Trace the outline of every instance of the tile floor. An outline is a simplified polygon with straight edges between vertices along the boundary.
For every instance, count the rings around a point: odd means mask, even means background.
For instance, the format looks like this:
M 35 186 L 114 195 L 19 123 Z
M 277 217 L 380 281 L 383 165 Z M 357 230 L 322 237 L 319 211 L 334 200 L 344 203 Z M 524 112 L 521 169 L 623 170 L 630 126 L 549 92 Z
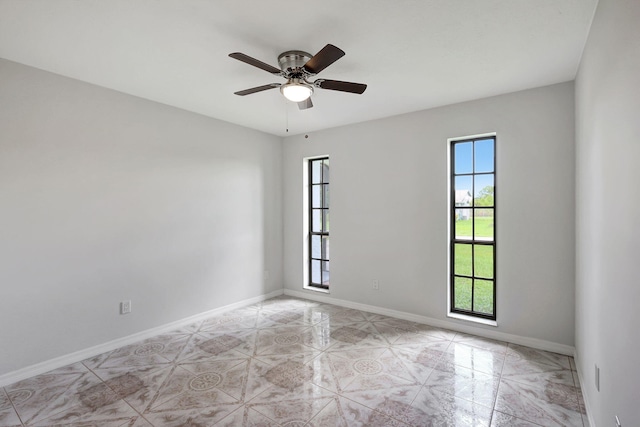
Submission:
M 18 383 L 0 389 L 0 426 L 292 426 L 579 426 L 588 425 L 573 358 L 361 311 L 283 296 L 215 317 Z

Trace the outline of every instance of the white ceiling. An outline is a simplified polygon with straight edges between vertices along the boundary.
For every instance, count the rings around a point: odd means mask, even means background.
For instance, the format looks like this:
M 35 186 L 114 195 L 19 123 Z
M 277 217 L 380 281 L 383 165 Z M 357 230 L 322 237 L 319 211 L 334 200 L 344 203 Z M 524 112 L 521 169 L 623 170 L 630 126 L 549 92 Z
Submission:
M 275 0 L 0 0 L 0 57 L 98 85 L 280 136 L 286 135 L 287 120 L 290 135 L 400 114 L 574 79 L 597 0 L 324 0 L 316 3 Z M 314 54 L 329 42 L 344 50 L 347 55 L 320 73 L 319 77 L 369 84 L 363 96 L 320 89 L 313 96 L 314 108 L 300 112 L 295 104 L 285 102 L 277 89 L 240 97 L 232 92 L 284 80 L 226 56 L 236 50 L 278 67 L 277 56 L 285 50 L 303 50 Z

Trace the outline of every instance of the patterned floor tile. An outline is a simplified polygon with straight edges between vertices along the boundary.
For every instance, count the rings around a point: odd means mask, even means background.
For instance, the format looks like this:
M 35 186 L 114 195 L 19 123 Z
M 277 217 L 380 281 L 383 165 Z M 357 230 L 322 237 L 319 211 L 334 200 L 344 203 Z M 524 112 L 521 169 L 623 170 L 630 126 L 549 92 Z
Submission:
M 453 341 L 465 344 L 469 346 L 491 351 L 495 353 L 499 353 L 503 354 L 507 352 L 507 349 L 509 345 L 508 343 L 501 341 L 493 340 L 488 338 L 480 337 L 463 333 L 457 333 L 453 339 Z
M 174 370 L 176 368 L 172 366 L 161 370 L 156 370 L 144 376 L 137 374 L 124 374 L 120 377 L 115 377 L 104 382 L 117 393 L 120 398 L 124 400 L 139 413 L 142 413 L 150 407 L 155 401 L 158 392 Z
M 153 425 L 141 416 L 138 416 L 135 420 L 135 421 L 131 420 L 128 424 L 124 424 L 120 427 L 153 427 Z
M 269 388 L 257 396 L 247 404 L 254 408 L 263 407 L 267 407 L 271 405 L 275 405 L 285 401 L 301 400 L 314 401 L 320 399 L 328 399 L 336 396 L 336 394 L 308 382 L 306 382 L 294 387 L 281 387 L 277 385 Z M 257 409 L 262 413 L 266 415 L 264 410 Z
M 281 296 L 193 323 L 175 330 L 0 389 L 0 427 L 19 425 L 38 426 L 111 426 L 118 427 L 189 426 L 346 426 L 524 426 L 588 426 L 575 363 L 570 357 L 442 329 L 383 315 L 296 298 Z
M 407 425 L 382 413 L 348 399 L 337 396 L 325 406 L 323 410 L 310 421 L 306 426 L 313 427 L 381 427 L 407 427 Z
M 371 323 L 364 322 L 354 323 L 348 325 L 331 325 L 329 328 L 329 345 L 327 350 L 332 351 L 345 349 L 362 348 L 389 347 L 389 342 L 383 336 L 379 334 L 377 330 Z
M 4 389 L 0 387 L 0 426 L 2 427 L 17 426 L 22 424 L 17 414 L 14 409 L 12 404 Z
M 397 329 L 396 339 L 391 343 L 394 345 L 400 345 L 422 343 L 429 343 L 437 341 L 451 341 L 455 335 L 455 333 L 450 331 L 425 325 L 418 325 L 410 330 Z M 382 327 L 377 324 L 378 328 Z M 386 331 L 386 335 L 390 334 Z
M 269 328 L 283 326 L 311 326 L 322 322 L 326 322 L 330 320 L 329 314 L 314 306 L 306 306 L 289 308 L 285 310 L 277 309 L 277 306 L 273 306 L 268 309 L 262 310 L 258 317 L 258 328 Z
M 240 357 L 251 356 L 256 352 L 256 338 L 259 331 L 252 329 L 245 329 L 237 331 L 217 331 L 213 330 L 201 331 L 197 334 L 193 335 L 190 340 L 186 343 L 182 351 L 176 360 L 179 363 L 192 359 L 201 360 L 207 360 L 213 357 L 220 359 L 225 358 L 235 359 Z
M 495 410 L 535 423 L 547 426 L 562 426 L 566 427 L 583 425 L 575 387 L 559 383 L 543 381 L 537 384 L 526 384 L 503 379 L 502 378 L 495 406 Z
M 506 362 L 526 361 L 533 365 L 545 365 L 560 369 L 571 370 L 571 366 L 570 357 L 568 356 L 513 344 L 509 344 L 506 354 Z
M 270 355 L 275 355 L 309 353 L 313 353 L 323 349 L 327 345 L 317 339 L 317 336 L 311 327 L 303 326 L 284 326 L 280 327 L 257 330 L 254 355 L 258 357 Z
M 489 426 L 493 409 L 455 396 L 450 394 L 441 392 L 430 386 L 425 385 L 420 392 L 412 404 L 411 409 L 406 411 L 405 415 L 407 424 L 415 426 Z
M 446 350 L 450 342 L 434 342 L 415 345 L 397 346 L 392 346 L 391 350 L 404 364 L 418 382 L 423 384 L 431 374 L 433 370 L 446 354 Z
M 570 369 L 570 364 L 569 357 L 562 355 L 510 344 L 507 351 L 502 374 L 503 378 L 525 384 L 535 384 L 541 381 L 562 384 L 569 386 L 575 386 L 574 374 Z
M 412 372 L 406 366 L 401 359 L 388 348 L 367 348 L 359 350 L 328 351 L 318 358 L 316 362 L 310 365 L 314 368 L 314 375 L 312 382 L 337 393 L 347 393 L 364 389 L 377 390 L 389 387 L 413 385 L 421 384 Z
M 249 403 L 246 406 L 258 412 L 281 425 L 292 426 L 303 426 L 314 417 L 331 402 L 333 401 L 334 396 L 324 396 L 326 397 L 308 398 L 286 399 L 275 401 Z
M 256 411 L 247 405 L 243 405 L 214 425 L 217 427 L 280 427 L 281 424 L 271 419 Z
M 531 370 L 534 362 L 524 364 L 519 361 L 517 366 L 510 364 L 506 364 L 501 377 L 508 380 L 525 384 L 538 384 L 541 382 L 550 382 L 567 385 L 573 387 L 575 385 L 572 371 L 566 370 L 551 370 L 554 368 L 547 368 L 548 370 L 542 371 L 540 365 L 536 365 L 536 369 L 532 373 Z
M 172 407 L 159 408 L 143 415 L 153 426 L 172 427 L 183 427 L 187 426 L 191 427 L 212 426 L 217 424 L 234 411 L 241 406 L 237 404 L 212 404 L 208 406 L 188 409 L 170 408 Z
M 491 427 L 542 427 L 541 425 L 532 423 L 528 421 L 515 417 L 511 415 L 496 411 L 494 411 L 492 418 Z
M 233 392 L 243 388 L 225 372 L 217 372 L 221 365 L 213 363 L 209 370 L 203 369 L 202 373 L 193 373 L 179 366 L 175 368 L 155 392 L 143 413 L 145 418 L 155 425 L 190 425 L 188 423 L 210 425 L 220 420 L 241 406 L 240 398 L 226 392 Z
M 18 414 L 24 423 L 32 424 L 58 413 L 63 413 L 71 408 L 76 407 L 84 403 L 91 409 L 90 395 L 86 391 L 102 384 L 99 378 L 92 373 L 80 362 L 48 373 L 24 380 L 6 387 L 6 391 Z
M 37 427 L 68 426 L 72 427 L 89 426 L 96 426 L 113 427 L 132 424 L 136 421 L 139 416 L 127 403 L 120 399 L 118 399 L 112 394 L 104 393 L 99 400 L 94 401 L 90 404 L 86 404 L 64 409 L 64 410 L 50 417 L 33 422 L 27 425 Z
M 363 322 L 367 320 L 363 311 L 342 307 L 327 304 L 323 304 L 315 309 L 321 312 L 326 316 L 328 316 L 328 320 L 331 326 L 342 325 L 348 325 L 357 322 Z
M 245 309 L 243 312 L 233 311 L 222 314 L 205 320 L 200 327 L 199 330 L 203 331 L 212 330 L 220 332 L 221 331 L 236 331 L 244 329 L 253 329 L 257 327 L 258 311 L 251 310 L 248 314 Z
M 493 375 L 501 375 L 505 359 L 505 353 L 501 352 L 497 352 L 477 347 L 471 346 L 461 342 L 452 342 L 448 347 L 443 358 L 447 362 L 477 371 Z
M 86 360 L 82 362 L 86 367 L 95 372 L 103 379 L 135 371 L 143 375 L 147 374 L 154 370 L 166 368 L 178 356 L 189 341 L 192 335 L 185 333 L 165 334 L 114 350 Z
M 424 385 L 434 391 L 450 394 L 463 399 L 488 407 L 493 408 L 500 381 L 500 377 L 466 368 L 461 366 L 455 365 L 445 361 L 441 361 L 434 369 L 431 375 Z
M 348 399 L 358 403 L 403 423 L 408 423 L 412 416 L 407 417 L 405 413 L 411 408 L 411 405 L 422 388 L 419 384 L 409 386 L 400 386 L 390 387 L 383 391 L 379 390 L 361 390 L 343 393 L 342 396 Z

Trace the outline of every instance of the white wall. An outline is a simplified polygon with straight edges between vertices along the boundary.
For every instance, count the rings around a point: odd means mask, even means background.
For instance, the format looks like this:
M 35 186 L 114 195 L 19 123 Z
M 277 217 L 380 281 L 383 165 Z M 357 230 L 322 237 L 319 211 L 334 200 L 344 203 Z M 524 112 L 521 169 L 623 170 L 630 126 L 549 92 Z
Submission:
M 282 139 L 265 134 L 6 61 L 0 62 L 0 375 L 40 362 L 282 288 Z M 132 299 L 133 313 L 123 316 L 118 314 L 120 300 Z M 269 280 L 263 280 L 263 270 L 270 270 Z
M 302 166 L 304 157 L 329 154 L 331 161 L 331 297 L 446 320 L 447 304 L 447 138 L 497 131 L 497 231 L 498 331 L 573 346 L 574 331 L 574 101 L 573 82 L 552 86 L 383 119 L 310 134 L 308 140 L 301 135 L 286 138 L 284 148 L 284 276 L 286 289 L 301 291 L 303 283 Z M 380 291 L 371 290 L 371 279 L 380 279 Z
M 640 366 L 638 362 L 640 351 L 640 273 L 638 269 L 640 233 L 640 41 L 640 3 L 636 0 L 600 0 L 576 80 L 577 199 L 576 205 L 576 342 L 578 367 L 583 379 L 583 388 L 592 420 L 598 426 L 614 426 L 614 416 L 618 415 L 623 426 L 638 425 L 640 418 Z M 595 389 L 594 364 L 600 366 L 600 392 Z

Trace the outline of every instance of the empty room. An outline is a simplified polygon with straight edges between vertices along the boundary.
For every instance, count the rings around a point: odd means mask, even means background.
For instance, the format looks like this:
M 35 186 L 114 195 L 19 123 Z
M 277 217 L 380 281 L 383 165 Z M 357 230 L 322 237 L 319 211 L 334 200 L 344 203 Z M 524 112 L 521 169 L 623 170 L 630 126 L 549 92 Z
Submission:
M 282 1 L 128 0 L 0 0 L 0 427 L 17 426 L 526 426 L 635 427 L 640 421 L 640 312 L 639 227 L 640 209 L 640 0 L 325 1 L 315 4 Z

